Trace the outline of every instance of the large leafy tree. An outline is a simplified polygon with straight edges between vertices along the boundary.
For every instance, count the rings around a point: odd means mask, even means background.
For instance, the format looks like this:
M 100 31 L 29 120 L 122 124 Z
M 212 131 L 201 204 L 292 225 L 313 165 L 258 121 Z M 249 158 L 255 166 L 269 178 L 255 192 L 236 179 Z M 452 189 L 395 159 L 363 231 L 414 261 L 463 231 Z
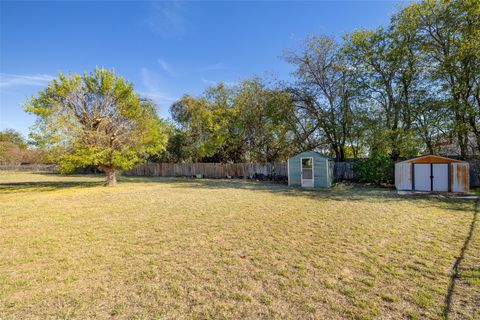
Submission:
M 312 36 L 307 38 L 304 45 L 298 52 L 290 51 L 286 53 L 286 60 L 297 68 L 294 73 L 297 81 L 291 91 L 296 101 L 301 113 L 310 118 L 316 123 L 315 127 L 324 138 L 335 155 L 337 161 L 345 160 L 346 145 L 350 138 L 353 118 L 352 109 L 355 98 L 355 93 L 352 82 L 354 71 L 349 65 L 340 45 L 332 37 L 322 36 Z
M 431 83 L 437 83 L 430 89 L 437 89 L 437 99 L 446 107 L 451 119 L 451 130 L 460 148 L 460 157 L 467 158 L 469 143 L 469 134 L 473 133 L 477 141 L 477 151 L 480 151 L 480 50 L 480 2 L 476 0 L 456 0 L 448 1 L 426 0 L 419 3 L 414 3 L 403 10 L 401 18 L 402 24 L 412 26 L 415 30 L 425 66 L 428 70 Z
M 283 91 L 269 87 L 258 78 L 243 81 L 235 87 L 228 87 L 223 84 L 208 88 L 201 97 L 185 96 L 171 106 L 170 110 L 172 117 L 178 128 L 174 136 L 170 137 L 169 146 L 170 154 L 175 154 L 175 159 L 189 161 L 242 162 L 269 162 L 286 159 L 291 153 L 291 121 L 286 120 L 293 114 L 293 105 L 290 95 Z
M 177 148 L 181 148 L 184 156 L 182 160 L 201 161 L 214 161 L 225 162 L 231 160 L 235 161 L 238 160 L 238 153 L 241 153 L 241 146 L 237 141 L 234 127 L 236 118 L 236 111 L 234 107 L 234 90 L 222 84 L 220 84 L 214 87 L 208 88 L 202 96 L 197 98 L 189 95 L 184 96 L 173 104 L 170 109 L 171 114 L 180 131 L 173 137 L 176 141 L 171 141 Z
M 59 162 L 63 171 L 68 172 L 80 166 L 95 165 L 106 173 L 106 186 L 116 185 L 116 171 L 131 168 L 148 156 L 160 153 L 164 148 L 166 141 L 162 123 L 152 102 L 141 98 L 135 93 L 133 85 L 117 75 L 112 71 L 98 68 L 93 72 L 80 75 L 76 74 L 66 75 L 60 73 L 58 80 L 53 80 L 44 91 L 39 92 L 37 96 L 32 97 L 25 106 L 26 111 L 38 116 L 32 136 L 39 145 L 49 150 L 51 158 Z
M 237 124 L 240 137 L 245 149 L 245 153 L 242 158 L 246 161 L 259 162 L 272 162 L 279 160 L 287 159 L 291 154 L 291 141 L 292 137 L 291 132 L 292 127 L 289 119 L 292 115 L 294 111 L 294 104 L 289 93 L 279 89 L 269 88 L 258 77 L 250 80 L 246 80 L 241 83 L 236 94 L 235 104 L 237 112 Z
M 375 131 L 371 137 L 382 136 L 382 144 L 385 150 L 393 160 L 397 160 L 400 156 L 409 156 L 401 146 L 413 135 L 412 127 L 415 111 L 414 95 L 418 77 L 418 62 L 415 58 L 413 47 L 414 42 L 413 37 L 407 30 L 398 30 L 394 24 L 389 29 L 379 28 L 375 30 L 362 30 L 346 35 L 344 50 L 358 75 L 357 79 L 359 92 L 372 110 L 371 114 L 374 118 Z

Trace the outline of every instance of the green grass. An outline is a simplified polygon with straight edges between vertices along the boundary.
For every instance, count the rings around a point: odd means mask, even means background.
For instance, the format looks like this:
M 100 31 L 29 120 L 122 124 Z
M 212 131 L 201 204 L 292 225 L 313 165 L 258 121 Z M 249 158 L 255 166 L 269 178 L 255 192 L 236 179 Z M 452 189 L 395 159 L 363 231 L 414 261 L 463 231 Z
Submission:
M 400 197 L 393 190 L 339 186 L 329 190 L 301 190 L 284 186 L 238 180 L 201 180 L 150 178 L 120 178 L 120 184 L 114 188 L 101 187 L 103 177 L 45 175 L 21 173 L 0 173 L 0 319 L 60 318 L 263 319 L 440 319 L 448 313 L 449 319 L 479 319 L 480 283 L 480 233 L 478 224 L 472 228 L 475 201 L 422 196 Z M 453 267 L 470 235 L 455 283 L 450 306 L 446 309 L 446 298 L 452 283 Z

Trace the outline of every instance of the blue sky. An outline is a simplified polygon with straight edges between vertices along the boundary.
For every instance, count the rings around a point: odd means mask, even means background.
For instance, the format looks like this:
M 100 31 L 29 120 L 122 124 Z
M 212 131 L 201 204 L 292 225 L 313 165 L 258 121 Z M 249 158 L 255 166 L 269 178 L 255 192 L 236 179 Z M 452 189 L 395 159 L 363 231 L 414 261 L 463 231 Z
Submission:
M 256 76 L 289 80 L 292 69 L 281 57 L 286 48 L 296 48 L 305 36 L 312 34 L 327 34 L 339 37 L 346 32 L 364 28 L 371 28 L 388 23 L 391 14 L 402 4 L 398 1 L 328 1 L 306 2 L 122 2 L 105 1 L 97 2 L 10 2 L 0 1 L 0 129 L 13 128 L 27 135 L 29 126 L 33 125 L 34 117 L 25 113 L 21 106 L 27 98 L 40 90 L 61 71 L 81 73 L 93 70 L 96 66 L 115 69 L 118 74 L 133 82 L 137 91 L 155 100 L 159 105 L 159 114 L 163 117 L 168 117 L 168 109 L 172 101 L 187 93 L 198 95 L 208 86 L 220 81 L 233 84 L 245 78 Z

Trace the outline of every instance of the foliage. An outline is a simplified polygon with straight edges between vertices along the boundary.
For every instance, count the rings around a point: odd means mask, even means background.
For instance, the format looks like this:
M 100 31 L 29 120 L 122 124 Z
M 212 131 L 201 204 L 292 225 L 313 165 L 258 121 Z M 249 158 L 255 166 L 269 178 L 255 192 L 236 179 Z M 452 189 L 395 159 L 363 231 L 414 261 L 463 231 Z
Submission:
M 324 137 L 338 162 L 345 159 L 346 142 L 355 140 L 350 129 L 353 127 L 353 110 L 356 98 L 353 81 L 356 72 L 349 67 L 347 59 L 342 51 L 342 47 L 331 37 L 323 36 L 310 36 L 306 40 L 302 48 L 297 52 L 290 51 L 286 53 L 285 59 L 296 67 L 294 74 L 296 78 L 296 84 L 291 90 L 298 108 L 304 111 L 306 116 L 312 119 L 319 136 Z
M 417 36 L 418 48 L 416 53 L 421 59 L 422 65 L 427 71 L 426 81 L 431 84 L 428 91 L 434 91 L 435 100 L 445 107 L 448 131 L 454 135 L 460 148 L 460 156 L 466 159 L 468 151 L 468 138 L 470 131 L 476 138 L 478 153 L 480 149 L 480 54 L 478 49 L 480 45 L 480 2 L 475 0 L 464 0 L 442 1 L 426 0 L 419 3 L 414 3 L 402 10 L 398 17 L 399 23 L 404 29 L 409 28 L 414 30 Z
M 202 97 L 196 98 L 186 95 L 172 105 L 170 110 L 174 121 L 183 129 L 184 135 L 175 135 L 174 137 L 177 150 L 184 155 L 185 160 L 190 160 L 197 161 L 204 158 L 217 158 L 217 161 L 223 161 L 233 157 L 229 153 L 229 149 L 235 142 L 232 134 L 232 126 L 235 122 L 236 113 L 233 107 L 233 90 L 220 83 L 218 86 L 209 88 Z M 187 159 L 187 155 L 190 155 L 191 159 Z M 181 141 L 186 140 L 186 144 Z
M 8 129 L 0 132 L 0 163 L 18 163 L 22 162 L 24 153 L 27 147 L 27 144 L 24 139 L 20 133 L 12 129 Z
M 357 179 L 361 182 L 372 183 L 376 184 L 387 183 L 393 183 L 393 162 L 389 156 L 384 154 L 375 154 L 368 158 L 359 160 L 355 164 L 355 171 L 357 175 Z
M 376 125 L 381 124 L 382 130 L 387 131 L 388 135 L 384 136 L 387 152 L 394 161 L 403 155 L 397 142 L 404 141 L 405 137 L 411 134 L 415 105 L 413 101 L 416 97 L 418 80 L 420 76 L 418 62 L 415 58 L 413 52 L 414 42 L 410 32 L 400 32 L 394 24 L 389 29 L 379 28 L 375 30 L 365 30 L 346 35 L 344 50 L 354 68 L 359 71 L 356 80 L 359 93 L 369 101 L 369 108 L 372 113 Z
M 393 15 L 389 25 L 371 30 L 361 30 L 345 35 L 343 43 L 337 43 L 329 36 L 309 36 L 301 49 L 286 53 L 286 60 L 296 66 L 294 74 L 296 81 L 290 88 L 292 96 L 297 103 L 297 136 L 316 148 L 325 148 L 339 160 L 343 160 L 348 149 L 355 158 L 362 150 L 366 154 L 388 154 L 392 160 L 414 156 L 421 152 L 437 153 L 439 143 L 446 142 L 446 137 L 454 137 L 453 142 L 460 147 L 460 157 L 465 158 L 475 150 L 468 152 L 469 134 L 476 138 L 476 153 L 480 152 L 480 50 L 480 2 L 472 0 L 439 1 L 425 0 L 405 7 Z
M 5 129 L 7 130 L 0 131 L 0 143 L 9 143 L 13 144 L 17 146 L 21 149 L 25 149 L 27 148 L 27 144 L 21 133 L 13 129 Z
M 44 161 L 45 154 L 43 150 L 36 148 L 29 147 L 28 143 L 24 138 L 21 133 L 12 129 L 7 129 L 0 132 L 0 163 L 12 164 L 31 163 L 36 163 Z
M 288 93 L 278 89 L 270 89 L 258 79 L 254 79 L 249 81 L 243 81 L 238 90 L 235 101 L 238 114 L 239 131 L 245 146 L 245 160 L 259 162 L 273 162 L 277 160 L 286 160 L 291 154 L 291 124 L 290 117 L 294 110 L 294 106 L 290 96 Z
M 80 166 L 95 164 L 110 173 L 118 169 L 127 169 L 144 159 L 156 161 L 253 162 L 284 161 L 293 154 L 307 150 L 316 150 L 342 161 L 349 157 L 356 158 L 370 156 L 374 162 L 387 155 L 393 161 L 427 152 L 432 154 L 441 152 L 441 143 L 450 142 L 459 146 L 459 157 L 464 158 L 480 153 L 480 33 L 480 2 L 475 0 L 457 0 L 447 1 L 425 0 L 407 5 L 393 14 L 388 25 L 370 30 L 360 30 L 344 35 L 342 42 L 325 35 L 308 36 L 300 47 L 286 52 L 283 58 L 294 66 L 294 82 L 269 85 L 264 79 L 252 78 L 233 86 L 222 84 L 207 88 L 199 97 L 185 95 L 170 107 L 172 124 L 160 120 L 151 101 L 139 99 L 131 84 L 108 71 L 96 69 L 92 74 L 66 76 L 62 74 L 26 106 L 26 110 L 39 116 L 35 130 L 31 136 L 38 146 L 48 149 L 51 160 L 59 161 L 66 172 Z M 476 144 L 468 140 L 473 136 Z M 368 180 L 379 180 L 375 176 Z
M 139 97 L 134 91 L 133 85 L 111 71 L 97 68 L 94 72 L 81 75 L 76 74 L 66 75 L 59 73 L 59 80 L 53 80 L 44 91 L 39 92 L 37 97 L 33 97 L 24 107 L 27 111 L 38 116 L 32 137 L 36 143 L 49 151 L 50 157 L 58 162 L 64 172 L 71 172 L 77 167 L 96 165 L 107 174 L 107 185 L 115 184 L 115 172 L 120 169 L 129 169 L 149 155 L 159 154 L 164 148 L 166 138 L 163 129 L 163 123 L 159 118 L 152 102 Z
M 186 95 L 172 105 L 170 110 L 173 119 L 178 126 L 178 130 L 169 138 L 168 148 L 177 160 L 190 161 L 241 162 L 270 162 L 276 160 L 285 159 L 291 154 L 290 143 L 290 123 L 287 119 L 293 111 L 293 105 L 289 95 L 281 90 L 268 88 L 260 79 L 244 80 L 240 85 L 233 87 L 228 87 L 223 84 L 208 88 L 202 96 L 198 98 Z

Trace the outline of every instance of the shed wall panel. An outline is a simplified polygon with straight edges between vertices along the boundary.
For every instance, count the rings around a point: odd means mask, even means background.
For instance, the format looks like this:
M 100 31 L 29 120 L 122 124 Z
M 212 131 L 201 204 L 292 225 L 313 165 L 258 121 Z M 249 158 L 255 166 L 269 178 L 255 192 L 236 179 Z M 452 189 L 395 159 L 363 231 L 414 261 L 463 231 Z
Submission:
M 412 168 L 410 163 L 406 163 L 404 162 L 402 163 L 396 163 L 395 166 L 395 185 L 397 190 L 412 190 Z
M 328 175 L 327 159 L 319 157 L 315 157 L 314 160 L 314 187 L 325 188 L 329 187 L 328 182 L 327 173 Z
M 469 192 L 469 164 L 467 163 L 453 163 L 452 166 L 452 172 L 451 176 L 452 182 L 452 191 L 455 192 L 464 193 Z

